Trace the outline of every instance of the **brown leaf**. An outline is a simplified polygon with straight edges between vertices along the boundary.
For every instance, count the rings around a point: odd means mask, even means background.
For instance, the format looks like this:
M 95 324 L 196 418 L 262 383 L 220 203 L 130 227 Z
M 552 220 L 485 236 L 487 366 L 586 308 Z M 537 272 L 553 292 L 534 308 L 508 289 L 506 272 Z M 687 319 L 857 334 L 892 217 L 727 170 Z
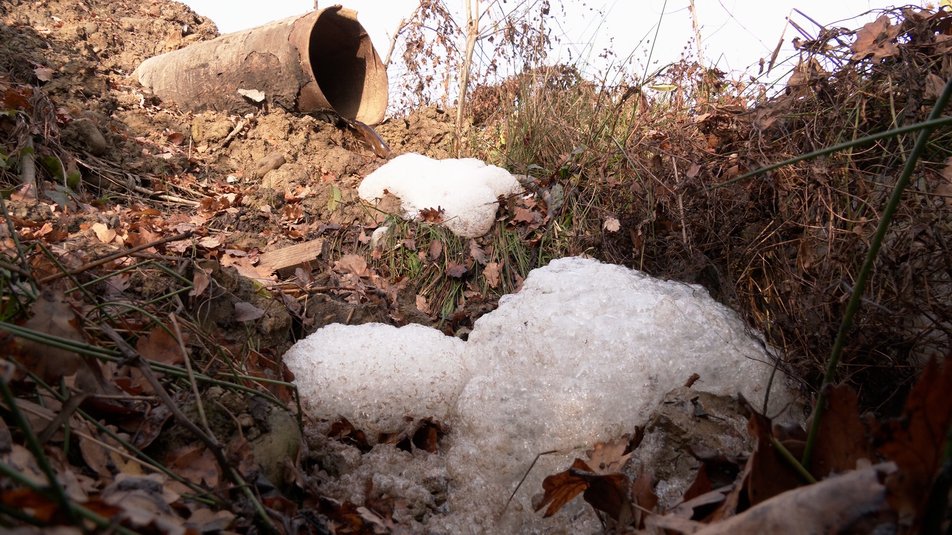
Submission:
M 588 481 L 589 487 L 584 491 L 583 496 L 586 502 L 596 509 L 604 512 L 624 526 L 632 521 L 631 505 L 628 498 L 631 481 L 627 475 L 619 473 L 607 474 L 592 474 L 583 474 L 584 479 Z
M 654 492 L 654 479 L 644 466 L 642 467 L 637 478 L 632 487 L 632 495 L 638 507 L 634 514 L 636 527 L 643 527 L 646 515 L 645 511 L 655 511 L 659 501 L 658 497 Z
M 422 221 L 430 223 L 439 223 L 443 222 L 444 218 L 444 210 L 440 207 L 435 208 L 424 208 L 419 211 L 419 216 Z
M 412 441 L 415 447 L 434 454 L 439 452 L 439 441 L 446 435 L 448 430 L 445 426 L 430 418 L 426 418 L 420 421 L 418 429 L 413 434 Z
M 336 438 L 341 441 L 355 446 L 361 451 L 365 453 L 370 451 L 371 447 L 364 432 L 354 427 L 347 419 L 342 417 L 333 423 L 327 433 L 328 437 Z
M 430 260 L 435 261 L 439 259 L 442 254 L 443 250 L 443 244 L 441 240 L 433 239 L 429 245 L 428 254 Z
M 485 265 L 488 261 L 488 256 L 485 250 L 479 245 L 475 239 L 471 239 L 469 243 L 469 249 L 470 255 L 475 261 L 481 265 Z
M 586 490 L 590 486 L 585 478 L 573 474 L 571 469 L 546 477 L 543 481 L 544 494 L 540 502 L 534 506 L 536 511 L 548 505 L 543 517 L 550 517 L 560 510 L 564 505 Z M 589 471 L 589 467 L 581 459 L 575 459 L 571 468 Z
M 66 302 L 63 292 L 44 291 L 39 298 L 30 306 L 31 318 L 25 322 L 24 327 L 43 333 L 77 342 L 82 341 L 83 337 L 78 328 L 78 318 Z M 79 355 L 74 352 L 27 340 L 21 342 L 21 351 L 17 358 L 21 364 L 41 377 L 48 383 L 55 384 L 63 377 L 74 374 L 82 363 Z
M 845 384 L 829 388 L 827 403 L 820 425 L 814 454 L 810 470 L 816 477 L 823 478 L 832 473 L 849 471 L 856 468 L 856 462 L 862 459 L 870 459 L 868 434 L 859 417 L 858 397 L 851 387 Z
M 213 454 L 202 444 L 192 444 L 178 449 L 170 453 L 166 460 L 166 465 L 179 475 L 199 485 L 205 484 L 211 487 L 217 487 L 219 479 L 219 468 Z
M 103 489 L 102 496 L 103 502 L 122 508 L 122 517 L 136 527 L 142 528 L 151 525 L 180 525 L 181 521 L 168 505 L 178 500 L 179 496 L 166 487 L 162 476 L 158 474 L 152 474 L 148 476 L 132 476 L 125 474 L 119 474 L 113 483 Z
M 145 358 L 154 361 L 171 365 L 176 365 L 184 362 L 184 358 L 182 354 L 179 342 L 162 326 L 158 325 L 151 330 L 146 336 L 140 336 L 137 342 L 136 347 L 137 351 Z
M 745 484 L 749 504 L 753 506 L 777 495 L 800 486 L 801 482 L 800 478 L 783 457 L 777 452 L 771 440 L 771 422 L 767 417 L 752 411 L 748 424 L 748 431 L 755 440 L 755 446 L 750 458 L 751 469 Z
M 887 482 L 890 503 L 903 516 L 921 512 L 925 504 L 927 496 L 942 459 L 943 447 L 952 418 L 952 405 L 949 401 L 949 394 L 952 389 L 952 363 L 948 359 L 940 366 L 934 359 L 928 363 L 907 398 L 903 413 L 898 419 L 885 422 L 875 433 L 879 452 L 898 466 L 899 470 Z
M 264 310 L 250 303 L 244 302 L 235 302 L 234 307 L 235 311 L 234 320 L 240 322 L 245 322 L 257 320 L 263 316 L 265 312 Z
M 431 314 L 431 309 L 427 301 L 426 297 L 418 294 L 415 299 L 415 304 L 417 309 L 421 312 L 428 315 Z
M 366 260 L 362 256 L 354 254 L 348 254 L 343 256 L 334 263 L 334 270 L 344 274 L 348 273 L 356 275 L 359 277 L 368 277 L 370 274 Z
M 34 74 L 38 81 L 47 82 L 53 79 L 54 70 L 48 67 L 37 66 L 39 67 L 34 68 Z
M 625 435 L 616 439 L 606 443 L 602 442 L 598 442 L 589 454 L 590 460 L 587 464 L 592 467 L 592 471 L 598 474 L 618 473 L 631 456 L 631 453 L 625 454 L 625 451 L 628 447 L 630 439 L 629 435 Z
M 498 287 L 500 282 L 500 275 L 501 273 L 500 264 L 496 262 L 488 262 L 483 269 L 483 274 L 489 286 L 494 289 Z
M 465 265 L 456 263 L 448 263 L 444 273 L 449 277 L 459 279 L 463 277 L 466 273 L 468 271 Z
M 532 210 L 522 207 L 517 206 L 514 211 L 513 222 L 518 223 L 522 223 L 531 224 L 535 222 L 538 214 Z
M 117 234 L 115 230 L 108 228 L 105 224 L 97 222 L 91 225 L 91 229 L 96 235 L 99 240 L 103 243 L 109 243 L 115 239 Z
M 30 113 L 33 109 L 31 101 L 33 94 L 32 86 L 20 86 L 6 89 L 3 96 L 2 102 L 4 108 L 16 110 L 21 110 Z
M 897 45 L 893 42 L 898 35 L 900 26 L 891 24 L 889 17 L 883 14 L 876 21 L 868 23 L 856 32 L 856 38 L 851 48 L 854 53 L 851 59 L 858 61 L 871 56 L 875 62 L 879 62 L 886 58 L 898 55 L 899 51 Z
M 194 270 L 193 279 L 193 286 L 188 295 L 194 297 L 202 295 L 209 286 L 211 279 L 210 275 L 206 270 L 199 268 Z
M 694 178 L 699 175 L 701 170 L 701 166 L 696 163 L 692 163 L 685 176 L 688 178 Z
M 224 532 L 232 523 L 235 517 L 232 512 L 225 510 L 215 512 L 207 508 L 201 508 L 191 513 L 185 525 L 199 533 Z

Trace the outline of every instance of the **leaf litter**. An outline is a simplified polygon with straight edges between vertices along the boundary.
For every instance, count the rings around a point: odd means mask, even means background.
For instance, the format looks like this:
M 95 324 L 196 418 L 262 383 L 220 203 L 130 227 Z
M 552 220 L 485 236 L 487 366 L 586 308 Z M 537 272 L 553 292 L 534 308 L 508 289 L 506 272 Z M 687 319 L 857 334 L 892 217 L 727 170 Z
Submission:
M 831 31 L 798 42 L 804 55 L 781 96 L 744 117 L 736 103 L 711 103 L 683 132 L 650 128 L 623 151 L 628 172 L 653 176 L 656 183 L 625 183 L 612 176 L 599 178 L 628 189 L 574 214 L 568 210 L 587 194 L 588 169 L 607 167 L 577 151 L 555 153 L 547 170 L 533 162 L 535 195 L 501 199 L 497 227 L 490 236 L 460 242 L 435 230 L 443 217 L 440 206 L 425 210 L 421 227 L 402 225 L 372 256 L 359 246 L 390 214 L 370 213 L 355 200 L 356 183 L 381 163 L 345 133 L 318 121 L 269 109 L 243 118 L 223 113 L 184 114 L 165 107 L 120 77 L 148 56 L 215 36 L 214 25 L 177 3 L 96 2 L 87 4 L 14 2 L 0 8 L 0 104 L 0 162 L 9 227 L 2 236 L 4 350 L 0 375 L 8 394 L 0 403 L 0 501 L 4 525 L 42 524 L 47 532 L 78 533 L 68 526 L 164 533 L 279 531 L 285 533 L 370 533 L 400 531 L 410 507 L 369 479 L 360 504 L 324 493 L 330 473 L 347 471 L 347 456 L 330 448 L 302 455 L 291 386 L 279 356 L 298 334 L 332 321 L 441 322 L 447 331 L 462 332 L 499 297 L 518 288 L 533 255 L 584 252 L 693 282 L 724 269 L 743 286 L 730 289 L 754 325 L 776 317 L 786 351 L 808 359 L 824 346 L 844 271 L 833 259 L 856 257 L 851 246 L 868 238 L 868 224 L 845 229 L 789 217 L 778 224 L 750 219 L 764 200 L 787 206 L 794 215 L 810 212 L 788 193 L 830 204 L 838 190 L 866 200 L 870 183 L 841 184 L 835 161 L 778 171 L 766 182 L 709 191 L 701 180 L 735 177 L 759 163 L 737 152 L 763 153 L 757 143 L 801 127 L 793 118 L 822 114 L 807 103 L 838 100 L 843 110 L 855 105 L 875 127 L 884 118 L 882 102 L 850 100 L 894 88 L 858 91 L 865 79 L 828 62 L 837 55 L 886 78 L 901 69 L 903 54 L 949 54 L 949 14 L 911 9 L 892 11 L 857 30 L 847 46 Z M 809 475 L 819 483 L 809 484 L 782 454 L 802 452 L 803 430 L 781 429 L 751 408 L 748 427 L 755 447 L 732 458 L 704 458 L 682 502 L 667 510 L 658 505 L 651 466 L 630 467 L 637 442 L 625 437 L 595 445 L 590 455 L 544 480 L 539 508 L 550 517 L 580 497 L 617 529 L 752 533 L 769 525 L 837 532 L 892 526 L 909 533 L 949 523 L 933 505 L 949 492 L 940 472 L 952 413 L 945 398 L 952 384 L 952 365 L 929 361 L 911 388 L 884 380 L 862 357 L 915 345 L 917 356 L 948 345 L 948 302 L 934 297 L 949 288 L 933 268 L 946 260 L 951 156 L 939 152 L 923 177 L 937 210 L 925 226 L 910 212 L 895 227 L 875 304 L 855 337 L 852 366 L 870 374 L 869 388 L 833 387 Z M 403 432 L 371 440 L 344 420 L 309 442 L 340 441 L 367 455 L 380 446 L 437 456 L 448 430 L 441 422 L 410 421 Z M 445 111 L 432 106 L 379 128 L 393 147 L 447 157 L 453 129 Z M 706 229 L 732 229 L 730 235 L 766 244 L 754 254 L 763 273 L 748 273 L 718 259 L 717 251 L 734 245 L 706 239 Z M 261 254 L 312 239 L 326 240 L 316 255 L 282 271 L 260 265 Z M 103 333 L 114 328 L 155 371 L 172 403 L 161 400 L 153 383 Z M 673 151 L 685 154 L 683 190 L 664 184 L 667 163 L 651 154 Z M 951 74 L 947 65 L 937 61 L 923 79 L 917 98 L 933 99 Z M 19 186 L 30 136 L 41 162 L 39 186 Z M 174 408 L 186 414 L 219 452 L 175 424 Z M 875 390 L 896 392 L 876 416 L 861 414 Z M 261 439 L 292 431 L 275 456 L 264 453 Z M 271 147 L 276 131 L 298 136 L 284 154 Z M 723 219 L 691 221 L 684 213 L 710 214 L 705 203 L 715 203 Z M 848 166 L 854 174 L 879 166 L 859 156 Z M 81 194 L 61 185 L 78 172 Z M 685 80 L 712 75 L 681 66 Z M 901 283 L 922 272 L 928 284 Z M 891 265 L 906 278 L 893 285 Z M 905 312 L 902 322 L 879 309 Z M 808 288 L 775 281 L 810 281 Z M 51 476 L 64 493 L 50 492 Z M 624 204 L 633 196 L 654 202 Z M 700 268 L 698 258 L 716 259 Z

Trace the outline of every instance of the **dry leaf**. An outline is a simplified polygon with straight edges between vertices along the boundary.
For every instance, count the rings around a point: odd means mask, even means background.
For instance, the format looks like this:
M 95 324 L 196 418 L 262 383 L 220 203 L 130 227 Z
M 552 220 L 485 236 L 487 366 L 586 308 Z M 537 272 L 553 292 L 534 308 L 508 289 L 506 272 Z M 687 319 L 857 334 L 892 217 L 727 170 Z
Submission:
M 188 295 L 194 297 L 202 295 L 209 286 L 211 279 L 209 272 L 200 268 L 194 270 L 193 279 L 193 286 Z
M 500 277 L 501 271 L 499 262 L 488 262 L 483 269 L 483 274 L 489 286 L 494 289 L 498 287 L 500 282 Z
M 264 310 L 249 303 L 245 302 L 235 302 L 234 307 L 235 311 L 234 320 L 240 322 L 245 322 L 257 320 L 263 316 L 265 312 Z
M 623 525 L 629 523 L 632 519 L 629 498 L 630 479 L 621 471 L 632 454 L 624 454 L 631 440 L 627 435 L 607 443 L 598 442 L 589 454 L 590 459 L 586 461 L 576 458 L 569 470 L 545 478 L 543 482 L 544 495 L 534 507 L 537 511 L 548 504 L 544 517 L 550 517 L 580 493 L 584 493 L 585 500 L 595 508 L 608 514 Z
M 802 481 L 786 460 L 778 453 L 771 440 L 771 422 L 767 417 L 759 414 L 752 410 L 748 425 L 749 434 L 755 439 L 755 448 L 749 459 L 750 470 L 744 484 L 750 505 L 755 505 L 801 485 Z M 795 456 L 799 452 L 791 451 Z
M 105 225 L 105 224 L 97 222 L 91 225 L 91 229 L 96 235 L 99 240 L 103 243 L 110 243 L 116 236 L 116 232 Z
M 417 294 L 415 300 L 417 309 L 427 315 L 431 314 L 431 310 L 426 298 L 424 296 Z
M 442 254 L 443 250 L 443 244 L 441 240 L 434 239 L 430 242 L 428 253 L 429 258 L 434 261 L 438 260 Z
M 871 56 L 876 64 L 884 59 L 898 55 L 899 50 L 894 41 L 900 32 L 900 26 L 891 24 L 889 17 L 883 14 L 876 21 L 868 23 L 856 32 L 856 38 L 851 48 L 854 53 L 851 60 L 858 61 Z
M 475 261 L 481 265 L 485 265 L 488 260 L 488 256 L 484 248 L 478 244 L 475 239 L 471 239 L 469 243 L 469 251 L 470 255 Z
M 366 260 L 362 256 L 354 254 L 348 254 L 343 256 L 334 263 L 334 270 L 346 274 L 353 274 L 359 277 L 368 277 L 370 274 Z
M 821 421 L 814 455 L 809 470 L 818 478 L 823 478 L 832 473 L 844 472 L 855 469 L 858 460 L 873 458 L 867 448 L 869 444 L 867 431 L 860 421 L 858 397 L 853 389 L 847 385 L 838 385 L 829 389 L 826 407 Z
M 202 484 L 217 487 L 219 479 L 219 468 L 213 454 L 202 444 L 192 444 L 181 448 L 171 453 L 166 459 L 166 465 L 179 475 L 197 484 Z
M 53 79 L 54 70 L 48 67 L 36 67 L 34 70 L 34 74 L 38 81 L 47 82 Z
M 543 517 L 549 517 L 556 513 L 566 504 L 587 489 L 589 484 L 583 477 L 573 474 L 570 469 L 569 470 L 546 477 L 543 481 L 544 494 L 540 502 L 534 505 L 536 511 L 548 505 Z M 581 459 L 576 459 L 571 467 L 587 471 L 589 467 Z
M 208 249 L 213 249 L 217 248 L 221 246 L 221 241 L 219 237 L 215 236 L 205 236 L 198 240 L 197 244 L 201 247 Z
M 424 208 L 419 211 L 419 216 L 422 221 L 430 223 L 439 223 L 443 222 L 444 218 L 444 210 L 440 207 L 434 208 Z
M 614 217 L 609 217 L 604 221 L 603 225 L 603 229 L 609 232 L 617 232 L 620 228 L 620 223 L 618 219 Z
M 931 359 L 909 394 L 901 417 L 884 423 L 875 433 L 879 452 L 898 466 L 899 471 L 887 480 L 890 502 L 902 517 L 922 512 L 934 478 L 942 461 L 944 443 L 952 420 L 952 406 L 948 397 L 952 387 L 952 363 L 947 359 L 941 366 Z
M 145 336 L 140 336 L 137 342 L 136 347 L 137 351 L 145 358 L 154 361 L 166 364 L 173 365 L 182 364 L 184 360 L 179 342 L 161 325 L 157 325 Z
M 458 279 L 463 277 L 466 273 L 468 271 L 465 265 L 460 264 L 456 263 L 448 263 L 444 273 L 449 277 Z
M 30 307 L 32 317 L 24 323 L 24 327 L 42 333 L 79 342 L 84 340 L 78 328 L 78 319 L 61 292 L 45 291 Z M 36 373 L 48 383 L 57 384 L 60 378 L 71 375 L 78 370 L 82 362 L 78 354 L 71 351 L 23 339 L 20 354 L 16 357 L 26 368 Z

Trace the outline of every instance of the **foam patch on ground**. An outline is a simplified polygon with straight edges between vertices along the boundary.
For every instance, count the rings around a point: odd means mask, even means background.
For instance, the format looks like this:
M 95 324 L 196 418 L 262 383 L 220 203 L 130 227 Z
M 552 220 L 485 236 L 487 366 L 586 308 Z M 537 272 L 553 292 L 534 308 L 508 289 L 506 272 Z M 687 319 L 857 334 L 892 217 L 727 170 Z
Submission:
M 336 415 L 344 416 L 360 429 L 375 434 L 402 428 L 406 423 L 405 418 L 432 417 L 445 422 L 464 384 L 465 368 L 462 363 L 463 341 L 443 334 L 437 330 L 418 325 L 409 325 L 399 328 L 390 325 L 371 323 L 357 326 L 329 325 L 300 341 L 285 354 L 284 360 L 293 373 L 305 410 L 313 414 Z
M 397 157 L 365 177 L 358 188 L 359 197 L 369 202 L 382 198 L 385 190 L 400 198 L 405 219 L 417 219 L 422 209 L 443 209 L 443 224 L 456 235 L 470 238 L 485 235 L 492 227 L 498 207 L 497 198 L 501 195 L 506 195 L 521 192 L 521 187 L 517 179 L 506 170 L 474 158 L 437 160 L 415 153 L 407 153 Z
M 491 531 L 503 525 L 518 531 L 548 525 L 530 508 L 531 495 L 541 490 L 541 478 L 570 465 L 572 451 L 635 429 L 669 390 L 685 383 L 694 372 L 701 376 L 693 388 L 718 394 L 740 393 L 759 406 L 772 370 L 772 359 L 735 313 L 713 300 L 700 286 L 657 280 L 636 271 L 583 258 L 565 258 L 530 272 L 520 293 L 502 297 L 499 308 L 479 319 L 465 344 L 426 327 L 328 326 L 296 344 L 284 358 L 314 416 L 332 418 L 339 413 L 364 429 L 379 430 L 408 416 L 434 416 L 451 424 L 446 464 L 452 483 L 448 503 L 453 514 L 440 517 L 441 529 L 462 529 L 480 524 L 478 531 Z M 543 457 L 507 509 L 507 518 L 497 518 L 511 492 L 539 452 L 557 450 L 567 455 Z M 795 398 L 783 384 L 773 384 L 770 408 L 775 413 Z

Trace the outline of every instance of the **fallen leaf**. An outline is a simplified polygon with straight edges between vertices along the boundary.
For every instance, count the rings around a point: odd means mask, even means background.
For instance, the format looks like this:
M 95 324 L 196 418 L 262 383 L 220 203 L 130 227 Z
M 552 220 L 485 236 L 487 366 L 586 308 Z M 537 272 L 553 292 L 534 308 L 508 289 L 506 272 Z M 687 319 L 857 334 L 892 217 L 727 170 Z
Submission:
M 199 485 L 203 484 L 213 487 L 217 487 L 219 479 L 219 468 L 213 454 L 202 444 L 191 444 L 178 449 L 170 453 L 166 459 L 166 465 L 180 476 Z
M 78 328 L 78 319 L 66 301 L 63 293 L 44 290 L 36 301 L 30 306 L 31 318 L 24 323 L 24 327 L 42 333 L 78 342 L 83 341 L 83 337 Z M 82 364 L 81 358 L 75 352 L 23 339 L 20 345 L 20 353 L 16 356 L 20 363 L 51 384 L 57 384 L 60 378 L 74 374 Z
M 776 449 L 771 440 L 771 422 L 768 418 L 751 410 L 751 414 L 748 424 L 748 431 L 755 440 L 755 446 L 749 461 L 751 468 L 744 484 L 749 504 L 753 506 L 789 490 L 799 487 L 802 483 L 800 478 Z
M 544 495 L 540 501 L 533 505 L 536 511 L 548 505 L 543 517 L 549 517 L 555 514 L 566 504 L 588 488 L 589 484 L 586 479 L 567 470 L 547 477 L 543 480 Z M 589 467 L 581 459 L 575 459 L 571 468 L 589 471 Z
M 947 358 L 941 366 L 934 359 L 928 363 L 907 397 L 903 413 L 899 418 L 885 422 L 874 432 L 879 452 L 898 466 L 899 471 L 887 480 L 890 502 L 902 517 L 922 518 L 920 514 L 926 504 L 926 499 L 942 460 L 944 446 L 952 418 L 952 404 L 947 400 L 952 387 L 952 363 Z
M 184 360 L 179 342 L 161 325 L 156 325 L 147 335 L 139 337 L 136 344 L 136 349 L 144 358 L 165 364 L 173 365 L 182 364 Z
M 497 262 L 488 262 L 483 269 L 483 274 L 489 286 L 494 289 L 498 287 L 500 282 L 500 264 Z
M 469 243 L 469 249 L 470 255 L 475 261 L 481 265 L 485 265 L 487 263 L 488 259 L 487 253 L 483 247 L 479 245 L 475 239 L 471 239 Z
M 201 247 L 208 249 L 213 249 L 217 248 L 221 246 L 221 241 L 219 237 L 215 236 L 205 236 L 198 240 L 197 244 Z
M 202 295 L 209 286 L 211 279 L 209 272 L 201 268 L 195 268 L 193 276 L 193 286 L 188 295 L 194 297 Z
M 609 232 L 617 232 L 620 228 L 620 223 L 618 219 L 614 217 L 609 217 L 604 221 L 603 225 L 603 229 Z
M 429 258 L 434 261 L 438 260 L 442 254 L 443 250 L 443 244 L 441 240 L 435 239 L 431 241 L 429 248 L 428 253 Z
M 513 222 L 518 223 L 525 223 L 529 224 L 534 223 L 536 219 L 537 213 L 529 209 L 522 207 L 517 206 L 514 211 Z
M 260 103 L 264 101 L 266 97 L 266 95 L 263 91 L 255 89 L 246 89 L 238 88 L 236 91 L 238 94 L 256 103 Z
M 580 493 L 584 493 L 585 500 L 596 509 L 607 513 L 613 518 L 625 524 L 631 521 L 631 506 L 629 500 L 630 479 L 622 471 L 632 453 L 625 454 L 631 439 L 627 435 L 607 443 L 598 442 L 589 454 L 589 461 L 576 459 L 569 470 L 546 477 L 543 481 L 544 495 L 534 506 L 537 511 L 548 504 L 544 517 L 548 517 L 554 514 Z
M 463 277 L 468 271 L 465 265 L 456 263 L 448 263 L 444 273 L 449 277 L 459 279 Z
M 170 132 L 166 137 L 167 141 L 174 145 L 180 145 L 184 142 L 185 138 L 184 134 L 177 132 Z
M 419 211 L 419 216 L 422 221 L 430 223 L 439 223 L 443 222 L 444 218 L 444 210 L 439 206 L 436 208 L 424 208 Z
M 122 509 L 121 516 L 135 527 L 142 528 L 153 525 L 179 526 L 181 521 L 169 506 L 180 497 L 165 486 L 163 477 L 159 474 L 151 474 L 147 476 L 132 476 L 120 473 L 112 483 L 102 490 L 102 501 Z
M 368 277 L 370 274 L 366 260 L 362 256 L 354 254 L 348 254 L 343 256 L 338 260 L 334 262 L 334 270 L 344 274 L 348 273 L 356 275 L 359 277 Z
M 97 222 L 91 225 L 91 229 L 96 235 L 99 240 L 103 243 L 108 243 L 112 241 L 116 236 L 116 232 L 105 225 L 105 224 Z
M 190 528 L 199 533 L 203 533 L 224 532 L 232 523 L 236 515 L 226 510 L 216 511 L 206 508 L 202 508 L 192 512 L 188 519 L 185 523 L 186 527 Z
M 427 300 L 424 296 L 417 294 L 415 300 L 416 308 L 421 312 L 428 315 L 431 313 L 430 307 Z
M 851 48 L 854 53 L 851 59 L 857 61 L 870 57 L 877 63 L 885 59 L 899 54 L 898 46 L 894 42 L 900 31 L 900 26 L 891 24 L 889 17 L 884 14 L 872 22 L 866 24 L 856 32 L 856 38 Z
M 38 81 L 47 82 L 53 79 L 54 70 L 48 67 L 36 67 L 34 70 L 34 74 Z
M 827 403 L 817 436 L 817 441 L 810 469 L 813 475 L 821 479 L 833 473 L 843 472 L 855 469 L 857 461 L 872 458 L 869 448 L 868 433 L 860 420 L 858 398 L 854 390 L 847 385 L 830 386 L 826 399 Z
M 659 498 L 654 492 L 654 479 L 643 465 L 640 470 L 637 478 L 632 486 L 632 495 L 634 499 L 634 503 L 639 507 L 632 512 L 633 518 L 633 523 L 636 528 L 640 528 L 644 526 L 648 511 L 652 512 L 656 509 L 659 502 Z
M 265 312 L 264 310 L 249 303 L 245 302 L 235 302 L 234 307 L 235 311 L 234 320 L 240 322 L 245 322 L 257 320 L 263 316 Z

